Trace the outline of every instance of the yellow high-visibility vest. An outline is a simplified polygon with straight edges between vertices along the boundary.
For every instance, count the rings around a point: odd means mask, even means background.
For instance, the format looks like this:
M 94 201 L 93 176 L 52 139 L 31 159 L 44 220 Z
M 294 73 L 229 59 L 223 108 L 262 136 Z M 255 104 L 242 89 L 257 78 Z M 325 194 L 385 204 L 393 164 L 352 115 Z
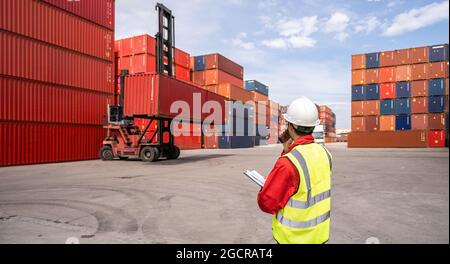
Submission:
M 297 146 L 284 156 L 288 158 L 296 168 L 300 177 L 300 182 L 298 190 L 290 199 L 284 207 L 272 218 L 272 229 L 274 238 L 281 244 L 289 243 L 298 244 L 316 244 L 325 243 L 329 238 L 330 229 L 331 183 L 332 156 L 323 146 L 316 143 Z

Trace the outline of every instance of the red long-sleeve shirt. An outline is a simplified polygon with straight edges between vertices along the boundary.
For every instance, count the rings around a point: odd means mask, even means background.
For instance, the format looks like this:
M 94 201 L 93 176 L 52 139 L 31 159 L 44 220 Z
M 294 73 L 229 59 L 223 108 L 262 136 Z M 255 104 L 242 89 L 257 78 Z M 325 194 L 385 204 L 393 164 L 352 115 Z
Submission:
M 284 207 L 292 195 L 293 195 L 297 192 L 300 182 L 300 178 L 297 170 L 288 158 L 280 157 L 275 164 L 271 172 L 267 177 L 264 185 L 258 195 L 258 204 L 261 210 L 267 213 L 275 214 Z M 289 152 L 298 145 L 307 144 L 314 142 L 313 136 L 309 135 L 300 137 L 293 142 L 289 147 Z M 281 156 L 286 154 L 283 150 Z

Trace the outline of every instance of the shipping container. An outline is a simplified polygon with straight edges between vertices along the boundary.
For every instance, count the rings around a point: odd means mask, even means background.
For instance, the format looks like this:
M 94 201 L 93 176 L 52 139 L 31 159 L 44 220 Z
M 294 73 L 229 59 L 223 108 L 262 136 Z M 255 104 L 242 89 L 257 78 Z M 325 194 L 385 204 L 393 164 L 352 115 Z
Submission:
M 189 129 L 185 130 L 181 129 L 174 129 L 174 141 L 175 145 L 179 147 L 181 150 L 196 149 L 201 149 L 202 147 L 202 136 L 201 125 L 197 123 L 190 123 L 189 125 Z
M 243 80 L 238 78 L 223 71 L 219 70 L 206 70 L 205 72 L 206 74 L 205 85 L 214 85 L 226 83 L 229 83 L 241 88 L 243 88 Z
M 365 100 L 364 87 L 363 85 L 352 85 L 352 101 L 358 101 Z
M 205 69 L 205 56 L 195 56 L 194 59 L 194 71 L 204 71 Z
M 381 115 L 394 115 L 395 113 L 395 100 L 392 100 L 388 99 L 386 100 L 381 100 L 380 105 L 380 111 Z
M 4 31 L 0 31 L 0 57 L 2 58 L 0 64 L 0 74 L 35 80 L 48 83 L 57 84 L 101 92 L 110 94 L 114 94 L 114 79 L 113 75 L 114 65 L 113 61 L 109 62 L 104 60 L 95 58 L 28 38 Z
M 156 71 L 156 57 L 150 54 L 138 54 L 138 55 L 122 57 L 118 59 L 118 64 L 119 62 L 118 69 L 119 70 L 116 74 L 120 75 L 120 70 L 124 70 L 125 69 L 129 70 L 129 74 L 150 73 L 152 73 Z
M 190 54 L 189 54 L 186 52 L 177 48 L 174 48 L 174 55 L 175 65 L 177 65 L 181 67 L 189 70 L 190 68 Z
M 412 148 L 427 147 L 428 143 L 427 131 L 419 131 L 415 130 L 413 131 L 399 131 L 365 132 L 350 132 L 348 140 L 348 147 L 351 148 L 361 147 L 364 148 L 372 148 L 376 147 L 381 148 Z
M 397 82 L 402 81 L 410 81 L 411 79 L 411 65 L 402 65 L 396 67 L 396 80 Z
M 411 116 L 411 129 L 414 130 L 427 130 L 428 128 L 428 114 L 414 114 L 412 115 Z
M 267 103 L 268 99 L 268 96 L 267 96 L 256 91 L 249 91 L 252 93 L 253 97 L 253 101 L 256 102 L 262 102 L 266 104 L 269 104 Z
M 404 114 L 410 114 L 411 112 L 411 99 L 409 98 L 397 98 L 399 99 L 395 99 L 395 112 L 397 115 Z
M 396 67 L 383 67 L 385 68 L 380 68 L 380 82 L 382 83 L 386 83 L 395 82 L 396 80 Z
M 380 99 L 395 99 L 396 97 L 396 84 L 394 83 L 383 83 L 381 84 L 380 85 Z
M 365 67 L 365 63 L 366 55 L 364 54 L 359 54 L 357 55 L 352 55 L 351 62 L 352 60 L 352 70 L 359 69 L 364 69 Z
M 432 114 L 428 114 L 427 116 L 428 118 L 428 129 L 437 130 L 444 130 L 446 127 L 446 114 L 444 113 L 436 113 Z
M 352 85 L 361 85 L 366 84 L 365 73 L 367 72 L 364 70 L 353 70 L 352 73 Z
M 433 96 L 444 95 L 446 94 L 446 80 L 444 79 L 432 79 L 428 81 L 428 88 L 429 88 L 428 92 L 429 96 Z
M 395 123 L 396 117 L 395 115 L 382 115 L 379 117 L 380 129 L 378 130 L 383 131 L 395 131 L 396 127 Z
M 411 65 L 411 80 L 422 80 L 427 79 L 428 75 L 427 74 L 428 67 L 428 63 L 420 63 L 422 64 L 417 64 Z
M 367 69 L 366 72 L 366 83 L 369 84 L 373 84 L 380 83 L 379 69 L 377 68 L 373 68 L 371 69 Z
M 411 130 L 411 116 L 409 115 L 403 114 L 401 115 L 397 115 L 396 118 L 396 130 L 399 131 L 407 130 Z
M 251 91 L 258 91 L 258 92 L 267 96 L 269 95 L 269 87 L 266 85 L 259 82 L 255 80 L 249 80 L 245 81 L 245 89 Z
M 91 22 L 60 9 L 40 1 L 20 0 L 2 0 L 2 7 L 0 10 L 0 28 L 9 31 L 41 41 L 49 44 L 66 48 L 81 53 L 109 61 L 114 59 L 113 49 L 114 33 L 111 29 L 107 29 Z
M 411 63 L 415 64 L 416 63 L 424 63 L 429 61 L 429 57 L 428 53 L 429 47 L 427 46 L 425 47 L 420 47 L 412 48 L 410 49 L 411 59 Z
M 23 165 L 27 164 L 44 163 L 93 159 L 98 158 L 98 152 L 106 135 L 105 131 L 101 125 L 82 125 L 60 124 L 51 124 L 27 122 L 0 122 L 0 130 L 2 147 L 0 153 L 0 166 Z
M 135 36 L 118 40 L 115 41 L 115 46 L 116 56 L 120 57 L 127 56 L 131 56 L 141 54 L 149 54 L 155 56 L 156 54 L 156 40 L 154 37 L 147 34 Z
M 395 52 L 393 51 L 385 51 L 380 53 L 380 67 L 394 66 L 395 64 L 395 60 L 394 55 L 395 57 Z
M 244 73 L 243 71 L 243 67 L 241 66 L 229 59 L 220 54 L 215 53 L 217 54 L 214 54 L 204 55 L 205 59 L 205 69 L 208 70 L 215 69 L 220 70 L 229 74 L 237 78 L 242 80 L 243 78 Z
M 365 86 L 364 85 L 365 93 L 364 91 L 366 100 L 376 100 L 380 99 L 380 95 L 379 84 L 370 84 Z
M 368 101 L 363 101 L 364 103 L 364 115 L 380 115 L 380 101 L 378 100 L 370 100 Z
M 205 86 L 206 84 L 206 72 L 204 71 L 194 71 L 196 72 L 192 72 L 192 82 L 198 85 Z
M 422 80 L 418 81 L 415 81 L 411 82 L 411 96 L 414 97 L 424 97 L 428 96 L 428 80 Z
M 429 112 L 432 113 L 441 113 L 445 111 L 445 97 L 443 96 L 431 96 L 427 99 L 429 99 L 428 108 L 429 106 Z
M 365 127 L 366 117 L 362 116 L 354 116 L 356 117 L 352 117 L 352 121 L 351 125 L 352 127 L 352 131 L 356 131 L 361 132 L 366 131 L 366 125 Z
M 449 50 L 448 48 L 448 44 L 443 44 L 445 45 L 441 45 L 431 46 L 429 48 L 429 60 L 430 62 L 447 61 L 449 60 L 449 56 L 448 54 Z
M 366 54 L 366 68 L 378 68 L 379 66 L 379 53 L 368 53 L 370 54 Z
M 440 78 L 448 78 L 448 76 L 449 62 L 447 61 L 445 62 L 437 62 L 429 63 L 428 66 L 428 77 L 429 79 Z
M 411 113 L 417 114 L 422 113 L 428 113 L 428 97 L 414 97 L 412 98 L 411 99 Z
M 74 0 L 69 1 L 65 0 L 41 0 L 62 9 L 66 11 L 102 26 L 111 30 L 114 30 L 115 1 L 113 0 L 80 1 Z
M 226 83 L 222 84 L 216 85 L 216 93 L 230 100 L 244 102 L 253 101 L 253 94 L 250 92 L 245 90 L 240 87 L 238 87 L 229 83 Z
M 364 101 L 353 101 L 351 104 L 351 112 L 352 116 L 363 116 L 365 115 L 364 106 L 365 105 Z
M 365 127 L 366 131 L 372 132 L 373 131 L 378 131 L 379 129 L 379 117 L 377 116 L 366 116 L 365 119 Z
M 181 80 L 190 82 L 190 72 L 189 68 L 185 68 L 179 65 L 176 65 L 175 68 L 175 78 Z
M 407 98 L 411 96 L 411 83 L 409 82 L 397 82 L 396 85 L 396 97 L 399 98 Z
M 431 147 L 445 147 L 446 136 L 446 132 L 443 130 L 433 130 L 428 132 L 428 146 Z
M 411 59 L 410 53 L 410 49 L 403 49 L 399 50 L 395 50 L 394 57 L 395 65 L 398 65 L 411 64 L 412 60 Z

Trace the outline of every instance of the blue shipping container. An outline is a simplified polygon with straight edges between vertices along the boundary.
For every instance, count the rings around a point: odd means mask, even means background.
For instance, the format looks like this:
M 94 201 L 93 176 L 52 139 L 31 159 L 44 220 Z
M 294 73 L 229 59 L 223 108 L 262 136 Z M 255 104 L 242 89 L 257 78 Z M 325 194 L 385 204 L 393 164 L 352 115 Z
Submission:
M 368 53 L 370 54 L 366 54 L 366 68 L 378 68 L 379 66 L 379 53 Z
M 254 147 L 254 137 L 252 136 L 234 136 L 232 137 L 231 138 L 231 148 L 250 148 Z
M 245 89 L 251 91 L 255 90 L 256 91 L 267 96 L 269 95 L 269 87 L 255 80 L 249 80 L 245 81 Z
M 400 99 L 396 99 L 395 102 L 395 110 L 396 114 L 410 114 L 411 112 L 411 103 L 409 98 L 402 98 Z
M 432 113 L 440 113 L 444 112 L 445 108 L 445 97 L 443 96 L 430 96 L 429 99 L 429 112 Z
M 201 71 L 205 70 L 205 63 L 206 65 L 205 60 L 205 56 L 195 56 L 194 59 L 194 70 L 197 71 Z
M 365 94 L 366 101 L 367 100 L 376 100 L 380 99 L 380 97 L 379 84 L 372 84 L 364 86 Z
M 411 120 L 410 115 L 397 115 L 396 118 L 396 130 L 399 131 L 407 130 L 411 130 Z
M 364 87 L 363 85 L 355 85 L 353 86 L 352 87 L 352 101 L 360 101 L 365 100 Z
M 399 98 L 406 98 L 410 97 L 411 93 L 411 83 L 409 82 L 397 82 L 396 85 L 396 97 Z
M 447 61 L 449 60 L 449 57 L 448 52 L 449 52 L 448 48 L 448 44 L 443 44 L 445 45 L 438 45 L 429 47 L 429 60 L 430 62 Z
M 219 136 L 218 139 L 218 147 L 221 149 L 227 149 L 231 148 L 231 141 L 230 136 Z
M 446 86 L 445 79 L 432 79 L 428 81 L 429 92 L 429 96 L 441 95 L 445 95 Z
M 381 115 L 391 115 L 395 114 L 395 101 L 390 99 L 385 99 L 387 100 L 381 100 L 380 105 L 380 109 Z

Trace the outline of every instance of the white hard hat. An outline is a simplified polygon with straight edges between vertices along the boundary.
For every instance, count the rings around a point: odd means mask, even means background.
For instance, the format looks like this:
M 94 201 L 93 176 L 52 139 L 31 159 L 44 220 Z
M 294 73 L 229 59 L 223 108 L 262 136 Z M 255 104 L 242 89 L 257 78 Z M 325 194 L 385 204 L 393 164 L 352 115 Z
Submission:
M 291 103 L 288 108 L 286 114 L 283 114 L 283 118 L 288 122 L 293 124 L 297 126 L 308 127 L 314 127 L 320 124 L 319 113 L 316 105 L 312 101 L 307 98 L 302 96 Z

